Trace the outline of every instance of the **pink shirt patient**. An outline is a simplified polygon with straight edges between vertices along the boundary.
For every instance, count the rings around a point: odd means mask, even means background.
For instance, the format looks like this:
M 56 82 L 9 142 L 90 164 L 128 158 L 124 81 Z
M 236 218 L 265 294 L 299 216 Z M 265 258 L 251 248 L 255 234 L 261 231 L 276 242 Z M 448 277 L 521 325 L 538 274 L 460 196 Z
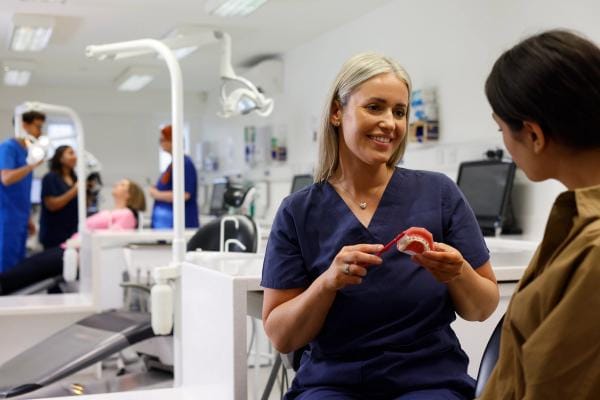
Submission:
M 136 228 L 137 221 L 133 212 L 128 208 L 123 208 L 121 209 L 101 211 L 91 216 L 86 219 L 86 228 L 91 231 L 102 230 L 131 230 Z M 74 240 L 79 238 L 79 233 L 75 233 L 70 240 Z M 64 249 L 66 248 L 66 243 L 64 243 L 60 246 Z
M 86 227 L 92 231 L 101 229 L 122 230 L 126 230 L 135 229 L 137 222 L 135 216 L 131 210 L 127 208 L 110 210 L 101 211 L 91 216 L 86 219 Z

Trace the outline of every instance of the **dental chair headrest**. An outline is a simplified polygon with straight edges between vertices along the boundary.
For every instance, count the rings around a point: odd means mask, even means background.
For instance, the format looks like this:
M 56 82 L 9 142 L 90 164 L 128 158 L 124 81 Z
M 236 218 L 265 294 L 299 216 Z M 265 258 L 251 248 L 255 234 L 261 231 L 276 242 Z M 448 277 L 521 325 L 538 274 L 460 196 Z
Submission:
M 226 206 L 235 208 L 239 208 L 244 202 L 246 196 L 250 190 L 250 188 L 246 189 L 239 185 L 234 184 L 230 184 L 224 194 L 224 202 Z

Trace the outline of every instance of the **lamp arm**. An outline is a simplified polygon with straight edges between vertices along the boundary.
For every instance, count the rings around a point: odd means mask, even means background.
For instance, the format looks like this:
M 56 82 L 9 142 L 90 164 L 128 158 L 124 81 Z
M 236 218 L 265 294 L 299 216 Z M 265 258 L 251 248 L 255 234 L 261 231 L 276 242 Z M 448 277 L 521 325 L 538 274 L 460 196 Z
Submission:
M 179 63 L 170 48 L 162 42 L 154 39 L 143 39 L 132 41 L 86 47 L 86 56 L 103 58 L 114 56 L 121 52 L 127 52 L 151 49 L 160 55 L 166 63 L 169 71 L 171 83 L 172 142 L 174 235 L 172 246 L 172 253 L 173 261 L 169 266 L 155 269 L 154 274 L 157 283 L 152 290 L 152 326 L 155 333 L 160 334 L 169 334 L 169 327 L 174 326 L 174 354 L 175 386 L 180 386 L 182 381 L 182 349 L 180 344 L 182 339 L 181 332 L 181 312 L 182 308 L 180 292 L 180 273 L 185 254 L 184 221 L 184 180 L 183 111 L 184 105 L 182 75 Z M 169 285 L 169 281 L 174 282 L 173 286 Z
M 174 219 L 173 260 L 175 265 L 180 266 L 184 260 L 185 252 L 184 223 L 184 186 L 183 163 L 183 88 L 181 68 L 171 49 L 161 41 L 153 39 L 142 39 L 110 44 L 86 46 L 86 56 L 102 59 L 116 56 L 121 53 L 141 52 L 148 49 L 160 54 L 165 61 L 169 71 L 171 83 L 171 105 L 173 137 L 173 203 Z

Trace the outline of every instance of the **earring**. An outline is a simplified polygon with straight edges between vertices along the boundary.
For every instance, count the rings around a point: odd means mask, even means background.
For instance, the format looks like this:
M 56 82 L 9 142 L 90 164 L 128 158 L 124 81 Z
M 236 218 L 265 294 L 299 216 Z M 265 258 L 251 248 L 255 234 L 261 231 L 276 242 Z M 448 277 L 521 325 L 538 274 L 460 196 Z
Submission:
M 340 122 L 336 120 L 336 121 L 333 122 L 333 125 L 337 127 L 340 125 Z

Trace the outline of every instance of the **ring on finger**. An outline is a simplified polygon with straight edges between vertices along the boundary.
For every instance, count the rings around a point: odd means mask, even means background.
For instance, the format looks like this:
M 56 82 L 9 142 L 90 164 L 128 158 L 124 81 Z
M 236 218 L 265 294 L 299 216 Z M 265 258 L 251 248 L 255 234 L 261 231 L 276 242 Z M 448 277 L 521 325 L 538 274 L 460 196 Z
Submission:
M 346 275 L 350 275 L 350 265 L 351 264 L 345 263 L 343 267 L 343 271 Z

